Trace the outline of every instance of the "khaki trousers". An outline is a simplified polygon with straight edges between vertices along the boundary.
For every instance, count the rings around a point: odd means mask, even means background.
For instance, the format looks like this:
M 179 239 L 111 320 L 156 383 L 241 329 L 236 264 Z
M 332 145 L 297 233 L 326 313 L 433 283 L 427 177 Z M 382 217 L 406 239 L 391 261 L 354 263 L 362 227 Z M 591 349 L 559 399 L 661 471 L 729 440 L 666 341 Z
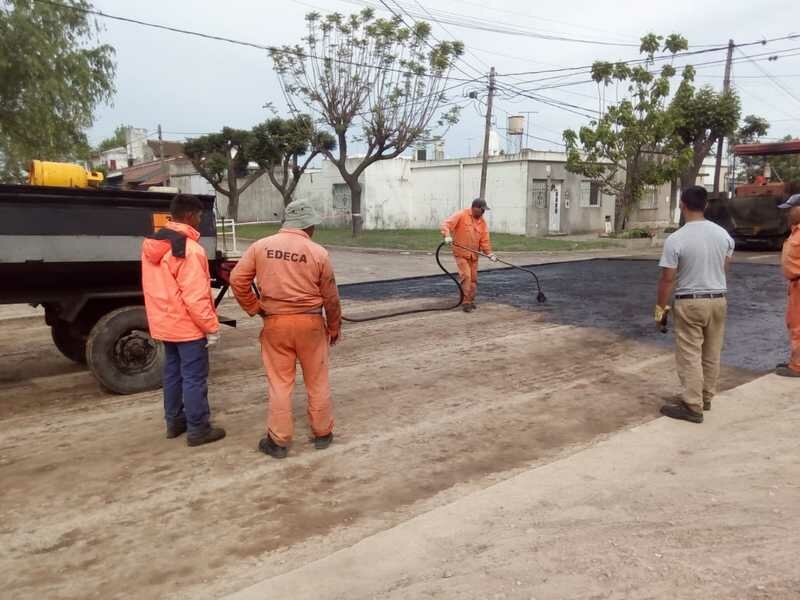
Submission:
M 676 360 L 678 373 L 683 389 L 683 400 L 693 411 L 703 413 L 703 400 L 711 400 L 716 393 L 720 367 L 720 358 L 724 337 L 727 303 L 725 298 L 709 298 L 705 299 L 677 299 L 674 304 L 674 314 L 676 345 Z

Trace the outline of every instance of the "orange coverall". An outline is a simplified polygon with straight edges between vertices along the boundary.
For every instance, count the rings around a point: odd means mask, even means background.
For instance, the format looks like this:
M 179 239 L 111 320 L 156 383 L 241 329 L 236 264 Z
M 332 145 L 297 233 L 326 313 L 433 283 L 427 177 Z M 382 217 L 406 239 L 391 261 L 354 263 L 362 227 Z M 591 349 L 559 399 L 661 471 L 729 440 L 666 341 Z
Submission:
M 452 236 L 454 243 L 471 249 L 478 250 L 487 255 L 492 253 L 488 225 L 483 217 L 475 218 L 472 214 L 472 210 L 468 208 L 453 214 L 443 222 L 440 231 L 443 236 Z M 453 253 L 459 272 L 460 279 L 464 293 L 464 303 L 474 303 L 477 287 L 477 279 L 478 255 L 453 245 Z
M 269 404 L 266 430 L 275 443 L 285 448 L 293 439 L 292 394 L 295 384 L 296 364 L 300 360 L 308 398 L 307 412 L 311 430 L 315 436 L 322 437 L 331 433 L 334 427 L 328 369 L 329 359 L 329 341 L 338 339 L 341 328 L 341 307 L 333 270 L 327 251 L 312 241 L 303 230 L 285 228 L 275 235 L 259 240 L 248 248 L 230 275 L 231 288 L 241 307 L 251 316 L 262 312 L 266 314 L 261 335 L 262 357 L 267 375 Z M 254 280 L 261 294 L 259 299 L 251 287 Z
M 794 225 L 790 236 L 783 245 L 782 256 L 782 270 L 784 275 L 789 282 L 788 287 L 788 297 L 786 319 L 787 326 L 789 331 L 791 347 L 791 356 L 789 367 L 793 370 L 800 372 L 800 225 Z

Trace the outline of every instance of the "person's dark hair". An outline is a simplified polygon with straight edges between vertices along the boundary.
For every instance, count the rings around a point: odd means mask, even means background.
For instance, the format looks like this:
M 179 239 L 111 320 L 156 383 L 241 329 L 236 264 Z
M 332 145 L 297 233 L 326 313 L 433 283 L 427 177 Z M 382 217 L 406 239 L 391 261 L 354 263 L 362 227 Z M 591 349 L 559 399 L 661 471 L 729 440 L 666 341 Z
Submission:
M 170 210 L 171 216 L 175 219 L 183 219 L 188 215 L 194 213 L 203 212 L 204 208 L 203 204 L 197 197 L 179 194 L 171 200 Z
M 688 210 L 696 212 L 703 212 L 706 208 L 708 192 L 703 186 L 692 186 L 682 191 L 681 200 Z

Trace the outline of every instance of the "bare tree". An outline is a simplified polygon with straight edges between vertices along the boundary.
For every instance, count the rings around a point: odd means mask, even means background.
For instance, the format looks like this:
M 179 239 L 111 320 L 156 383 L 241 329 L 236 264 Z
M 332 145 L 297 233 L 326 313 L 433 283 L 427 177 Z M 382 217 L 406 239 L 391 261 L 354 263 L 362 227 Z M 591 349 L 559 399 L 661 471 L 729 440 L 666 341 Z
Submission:
M 411 27 L 405 25 L 399 16 L 389 20 L 375 18 L 373 10 L 367 9 L 348 17 L 335 13 L 323 17 L 318 12 L 306 15 L 308 34 L 299 45 L 271 49 L 271 55 L 291 109 L 299 112 L 299 105 L 310 111 L 334 132 L 339 151 L 325 150 L 324 154 L 337 168 L 350 189 L 353 234 L 358 236 L 362 227 L 362 188 L 359 178 L 370 165 L 378 161 L 396 158 L 416 141 L 426 136 L 434 116 L 447 103 L 445 94 L 449 73 L 463 50 L 462 42 L 431 42 L 431 26 L 425 22 L 417 22 Z M 362 142 L 367 149 L 358 159 L 348 160 L 352 143 Z M 458 112 L 455 108 L 440 117 L 439 124 L 456 121 Z

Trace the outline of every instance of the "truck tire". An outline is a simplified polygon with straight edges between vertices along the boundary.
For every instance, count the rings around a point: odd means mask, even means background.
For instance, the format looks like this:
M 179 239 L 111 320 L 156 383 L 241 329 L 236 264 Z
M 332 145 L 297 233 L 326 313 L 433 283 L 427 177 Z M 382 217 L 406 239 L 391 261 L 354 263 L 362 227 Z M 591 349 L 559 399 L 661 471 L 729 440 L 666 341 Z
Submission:
M 53 341 L 58 350 L 67 358 L 79 364 L 86 364 L 87 360 L 86 357 L 87 337 L 79 332 L 69 323 L 62 322 L 51 325 L 51 333 Z
M 102 317 L 91 330 L 87 344 L 86 357 L 90 369 L 100 384 L 109 391 L 120 394 L 128 394 L 157 389 L 162 386 L 162 372 L 164 360 L 164 348 L 162 343 L 150 338 L 144 306 L 127 306 L 115 310 Z

